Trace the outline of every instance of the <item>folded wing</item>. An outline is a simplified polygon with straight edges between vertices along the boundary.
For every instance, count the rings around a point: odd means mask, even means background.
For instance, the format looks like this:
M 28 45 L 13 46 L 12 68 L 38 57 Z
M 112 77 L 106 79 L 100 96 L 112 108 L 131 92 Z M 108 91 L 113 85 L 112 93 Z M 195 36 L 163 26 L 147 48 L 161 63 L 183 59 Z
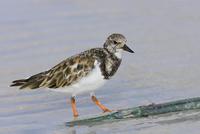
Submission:
M 33 89 L 39 88 L 41 87 L 54 88 L 58 88 L 62 87 L 69 86 L 78 81 L 83 77 L 84 77 L 89 74 L 89 73 L 94 67 L 95 58 L 89 55 L 82 53 L 82 54 L 71 57 L 63 61 L 49 70 L 32 76 L 27 79 L 23 79 L 14 81 L 13 82 L 10 86 L 19 86 L 21 90 L 22 89 L 26 88 Z

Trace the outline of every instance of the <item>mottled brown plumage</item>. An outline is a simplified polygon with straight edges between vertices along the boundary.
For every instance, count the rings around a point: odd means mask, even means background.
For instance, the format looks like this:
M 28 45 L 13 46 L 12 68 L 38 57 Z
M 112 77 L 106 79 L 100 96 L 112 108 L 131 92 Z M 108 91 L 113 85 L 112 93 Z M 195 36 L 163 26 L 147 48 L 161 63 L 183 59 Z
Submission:
M 121 63 L 121 54 L 122 50 L 124 50 L 133 53 L 133 52 L 126 44 L 126 39 L 123 35 L 119 34 L 111 34 L 107 39 L 102 48 L 94 48 L 83 52 L 77 55 L 70 57 L 48 70 L 37 74 L 25 79 L 16 80 L 12 82 L 11 86 L 17 86 L 21 89 L 29 88 L 30 89 L 35 89 L 43 87 L 44 88 L 50 88 L 56 91 L 62 91 L 66 92 L 71 93 L 72 96 L 71 101 L 74 117 L 77 117 L 78 115 L 76 108 L 75 97 L 74 99 L 75 94 L 81 93 L 87 91 L 92 91 L 98 88 L 104 84 L 105 80 L 109 79 L 115 74 L 119 67 Z M 92 101 L 97 105 L 105 112 L 109 112 L 110 110 L 101 104 L 96 97 L 92 94 Z
M 121 59 L 119 58 L 114 54 L 117 50 L 118 47 L 118 50 L 120 46 L 123 50 L 123 45 L 122 41 L 126 42 L 126 40 L 124 36 L 119 34 L 112 34 L 112 35 L 108 37 L 107 41 L 104 44 L 104 48 L 96 48 L 88 50 L 77 55 L 71 57 L 63 61 L 52 68 L 51 69 L 32 76 L 27 79 L 23 79 L 14 81 L 11 85 L 12 86 L 20 86 L 20 90 L 21 89 L 27 88 L 34 89 L 42 87 L 53 88 L 58 88 L 62 87 L 69 86 L 78 81 L 82 78 L 86 76 L 91 72 L 94 67 L 94 62 L 97 61 L 100 63 L 100 67 L 102 74 L 106 80 L 107 79 L 108 79 L 115 74 L 117 70 L 121 63 Z
M 49 70 L 32 76 L 30 78 L 22 80 L 13 81 L 13 84 L 10 86 L 20 86 L 20 89 L 28 88 L 33 89 L 41 87 L 56 88 L 61 87 L 68 86 L 85 76 L 92 70 L 95 59 L 90 55 L 89 50 L 88 52 L 82 53 L 78 55 L 74 56 L 71 57 L 63 61 Z
M 40 88 L 38 87 L 56 88 L 68 86 L 78 81 L 83 77 L 84 77 L 89 74 L 92 69 L 94 68 L 94 64 L 95 60 L 96 60 L 101 63 L 100 66 L 102 73 L 106 80 L 107 79 L 114 75 L 114 74 L 117 70 L 121 62 L 121 59 L 119 59 L 104 48 L 94 48 L 81 53 L 81 54 L 73 56 L 63 61 L 49 70 L 38 74 L 34 75 L 27 79 L 13 81 L 13 84 L 10 86 L 20 86 L 20 89 L 28 88 L 33 89 Z

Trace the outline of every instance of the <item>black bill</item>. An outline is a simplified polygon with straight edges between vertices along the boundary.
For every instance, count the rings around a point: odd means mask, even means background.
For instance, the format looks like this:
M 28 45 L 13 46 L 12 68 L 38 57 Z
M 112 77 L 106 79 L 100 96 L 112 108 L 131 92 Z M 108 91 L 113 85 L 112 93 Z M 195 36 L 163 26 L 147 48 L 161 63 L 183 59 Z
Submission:
M 126 44 L 122 47 L 122 49 L 131 53 L 134 53 L 133 49 L 132 51 Z

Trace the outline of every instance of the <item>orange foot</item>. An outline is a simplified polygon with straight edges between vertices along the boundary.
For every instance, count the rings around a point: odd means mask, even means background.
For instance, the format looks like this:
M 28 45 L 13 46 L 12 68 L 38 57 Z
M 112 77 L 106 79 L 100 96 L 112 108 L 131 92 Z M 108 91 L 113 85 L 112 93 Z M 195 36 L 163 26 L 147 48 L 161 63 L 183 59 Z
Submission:
M 93 95 L 94 96 L 91 96 L 92 101 L 98 106 L 100 107 L 103 112 L 110 112 L 112 111 L 108 109 L 108 108 L 101 104 L 99 100 Z
M 73 97 L 72 96 L 71 101 L 72 110 L 74 118 L 77 118 L 79 116 L 77 111 L 76 104 L 75 97 Z

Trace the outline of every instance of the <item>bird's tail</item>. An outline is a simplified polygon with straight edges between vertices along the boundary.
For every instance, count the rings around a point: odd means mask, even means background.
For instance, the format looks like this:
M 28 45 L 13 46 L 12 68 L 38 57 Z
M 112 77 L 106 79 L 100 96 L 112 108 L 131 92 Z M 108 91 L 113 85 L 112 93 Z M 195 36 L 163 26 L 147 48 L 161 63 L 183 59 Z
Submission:
M 13 81 L 11 85 L 10 84 L 11 88 L 13 86 L 20 86 L 24 85 L 27 81 L 27 79 L 19 79 L 21 80 L 17 80 Z
M 45 79 L 46 78 L 45 75 L 47 72 L 44 72 L 34 75 L 27 79 L 21 79 L 13 81 L 11 85 L 10 84 L 11 88 L 13 86 L 19 86 L 19 89 L 30 88 L 30 89 L 34 89 L 39 88 L 41 84 Z

